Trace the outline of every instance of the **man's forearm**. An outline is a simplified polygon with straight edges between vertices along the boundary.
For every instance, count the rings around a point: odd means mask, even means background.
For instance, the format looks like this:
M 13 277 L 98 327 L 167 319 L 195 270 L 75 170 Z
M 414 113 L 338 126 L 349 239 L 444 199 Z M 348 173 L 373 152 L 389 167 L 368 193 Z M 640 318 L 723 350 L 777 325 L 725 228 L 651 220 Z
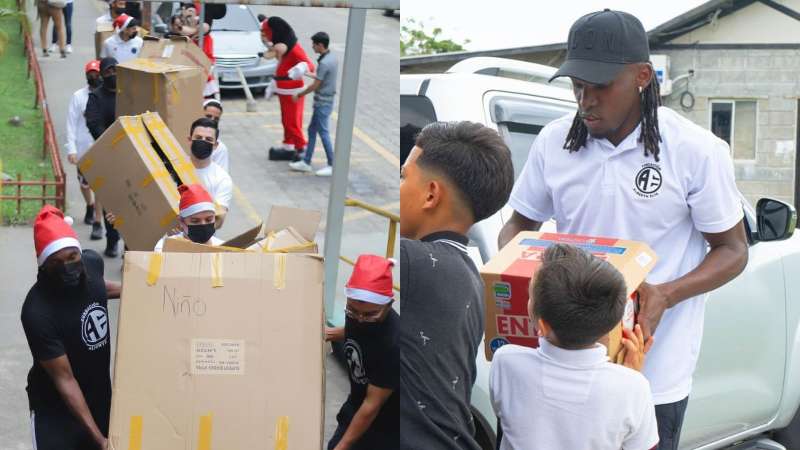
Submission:
M 742 249 L 726 245 L 722 245 L 711 249 L 704 259 L 694 270 L 675 280 L 661 285 L 667 296 L 667 307 L 672 307 L 685 300 L 711 291 L 720 287 L 732 280 L 741 273 L 746 265 L 748 258 L 747 248 Z
M 105 280 L 105 285 L 107 293 L 107 299 L 119 299 L 121 294 L 121 283 L 112 281 Z
M 100 441 L 105 437 L 99 429 L 89 409 L 84 396 L 75 378 L 72 377 L 68 379 L 54 380 L 56 387 L 71 413 L 75 416 L 84 428 L 95 441 Z
M 381 405 L 376 405 L 365 400 L 360 407 L 354 416 L 347 429 L 336 448 L 339 449 L 347 449 L 356 443 L 369 428 L 372 423 L 377 416 L 380 410 Z

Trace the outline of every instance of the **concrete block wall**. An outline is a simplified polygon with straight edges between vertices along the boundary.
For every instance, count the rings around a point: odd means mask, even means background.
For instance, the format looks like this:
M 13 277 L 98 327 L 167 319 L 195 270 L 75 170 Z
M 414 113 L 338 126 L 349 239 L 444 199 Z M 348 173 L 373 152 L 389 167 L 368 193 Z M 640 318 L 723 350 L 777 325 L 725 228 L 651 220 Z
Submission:
M 797 106 L 800 93 L 800 50 L 778 49 L 696 49 L 662 50 L 654 49 L 650 53 L 670 55 L 670 77 L 673 79 L 693 69 L 696 74 L 689 81 L 688 89 L 695 97 L 694 107 L 688 110 L 681 107 L 680 96 L 686 89 L 686 80 L 680 81 L 674 85 L 672 95 L 662 98 L 665 105 L 677 111 L 704 128 L 709 128 L 710 99 L 757 100 L 757 139 L 755 160 L 735 160 L 737 185 L 742 193 L 754 204 L 761 197 L 768 196 L 792 203 L 794 199 L 795 162 L 797 145 Z

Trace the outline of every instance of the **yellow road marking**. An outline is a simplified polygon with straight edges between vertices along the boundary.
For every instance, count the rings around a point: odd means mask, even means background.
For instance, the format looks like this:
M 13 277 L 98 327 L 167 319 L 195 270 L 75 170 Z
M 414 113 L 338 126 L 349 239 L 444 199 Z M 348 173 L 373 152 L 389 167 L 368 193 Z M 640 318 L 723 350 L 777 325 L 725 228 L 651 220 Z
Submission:
M 344 220 L 345 223 L 371 216 L 379 217 L 368 211 L 356 208 L 351 208 L 355 210 L 345 215 Z M 399 208 L 401 202 L 398 201 L 378 206 L 380 209 L 389 210 L 393 210 Z
M 252 220 L 254 224 L 263 223 L 263 219 L 261 218 L 252 204 L 243 194 L 238 187 L 234 185 L 233 194 L 236 202 L 244 211 L 247 216 Z

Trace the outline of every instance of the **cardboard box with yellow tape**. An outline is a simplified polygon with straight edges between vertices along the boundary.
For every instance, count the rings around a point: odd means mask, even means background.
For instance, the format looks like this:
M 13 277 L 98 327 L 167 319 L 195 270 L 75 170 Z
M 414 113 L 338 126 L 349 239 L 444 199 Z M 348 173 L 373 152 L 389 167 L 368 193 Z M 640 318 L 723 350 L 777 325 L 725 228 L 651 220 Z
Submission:
M 119 330 L 115 363 L 109 440 L 111 449 L 141 448 L 150 450 L 207 449 L 320 449 L 323 441 L 324 363 L 323 330 L 323 263 L 320 257 L 291 254 L 235 253 L 172 253 L 128 252 L 125 259 Z
M 202 68 L 176 65 L 153 59 L 137 58 L 118 65 L 117 72 L 116 116 L 124 116 L 141 114 L 149 111 L 158 112 L 186 153 L 190 152 L 189 134 L 192 122 L 203 116 L 202 104 L 203 100 L 203 91 L 206 81 Z
M 199 183 L 194 167 L 158 113 L 148 113 L 138 116 L 121 116 L 103 133 L 79 162 L 79 167 L 103 206 L 116 215 L 115 227 L 120 231 L 128 249 L 150 251 L 161 237 L 175 226 L 179 200 L 177 185 Z
M 486 304 L 485 325 L 485 351 L 487 360 L 491 361 L 494 353 L 500 347 L 508 343 L 531 347 L 538 347 L 538 339 L 534 331 L 533 323 L 528 314 L 529 287 L 531 280 L 541 264 L 541 258 L 546 248 L 555 243 L 572 244 L 589 252 L 595 256 L 606 260 L 622 273 L 628 289 L 628 300 L 622 322 L 609 333 L 607 345 L 609 355 L 613 361 L 619 352 L 623 326 L 633 329 L 637 306 L 634 293 L 655 265 L 657 257 L 647 244 L 639 242 L 606 238 L 539 232 L 522 232 L 516 236 L 480 270 L 485 287 L 484 299 Z
M 106 40 L 113 35 L 114 31 L 113 27 L 111 23 L 97 23 L 96 30 L 94 38 L 95 54 L 95 59 L 100 59 L 100 56 L 103 45 Z
M 160 38 L 152 36 L 143 37 L 143 46 L 139 55 L 140 58 L 154 59 L 170 64 L 202 68 L 205 77 L 210 74 L 212 63 L 198 45 L 194 44 L 188 37 L 180 36 L 175 36 L 168 38 Z

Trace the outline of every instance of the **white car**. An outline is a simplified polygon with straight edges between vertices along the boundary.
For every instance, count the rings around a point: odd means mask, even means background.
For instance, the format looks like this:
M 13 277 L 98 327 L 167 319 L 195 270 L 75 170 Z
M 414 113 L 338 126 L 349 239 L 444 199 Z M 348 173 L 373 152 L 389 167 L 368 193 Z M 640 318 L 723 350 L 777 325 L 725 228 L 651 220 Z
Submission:
M 800 338 L 800 236 L 792 236 L 797 219 L 793 207 L 777 200 L 762 199 L 755 210 L 742 198 L 750 247 L 749 262 L 744 272 L 733 281 L 710 294 L 706 308 L 703 342 L 680 442 L 680 449 L 712 449 L 725 447 L 775 449 L 800 448 L 800 382 Z M 436 121 L 470 120 L 494 128 L 504 137 L 511 150 L 516 178 L 525 163 L 531 144 L 541 128 L 552 120 L 575 111 L 576 105 L 569 85 L 549 85 L 542 83 L 557 69 L 540 65 L 494 58 L 476 58 L 461 62 L 443 74 L 401 74 L 401 157 L 405 158 L 413 145 L 414 135 L 427 124 Z M 477 359 L 478 374 L 472 393 L 472 403 L 477 429 L 476 437 L 484 449 L 495 449 L 496 419 L 489 400 L 488 379 L 490 365 L 480 347 Z M 475 260 L 479 267 L 497 252 L 497 235 L 513 211 L 507 206 L 494 216 L 474 225 L 469 234 Z M 542 229 L 554 230 L 554 223 L 547 223 Z

